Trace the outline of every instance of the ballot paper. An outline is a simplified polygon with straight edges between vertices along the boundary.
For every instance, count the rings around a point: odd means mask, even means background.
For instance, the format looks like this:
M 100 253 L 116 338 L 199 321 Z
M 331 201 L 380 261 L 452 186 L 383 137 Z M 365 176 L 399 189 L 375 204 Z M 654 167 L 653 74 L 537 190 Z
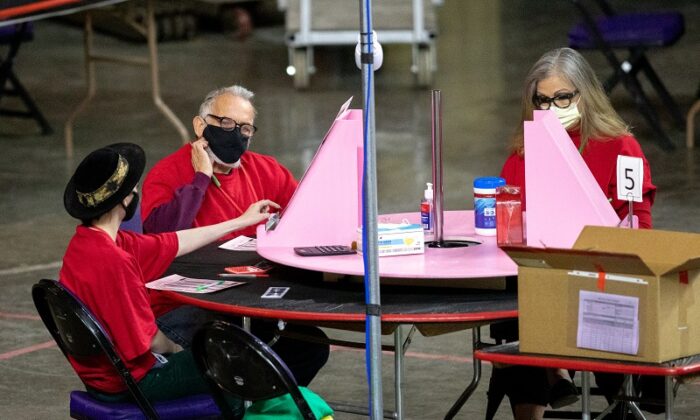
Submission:
M 256 239 L 242 235 L 234 238 L 220 245 L 219 248 L 228 250 L 237 251 L 256 251 Z
M 222 280 L 200 279 L 189 278 L 175 274 L 146 283 L 147 288 L 159 290 L 175 291 L 189 293 L 209 293 L 244 284 L 245 282 L 228 281 Z
M 605 351 L 628 354 L 637 354 L 639 345 L 639 298 L 630 296 L 618 295 L 580 290 L 579 296 L 579 305 L 577 339 L 577 347 Z

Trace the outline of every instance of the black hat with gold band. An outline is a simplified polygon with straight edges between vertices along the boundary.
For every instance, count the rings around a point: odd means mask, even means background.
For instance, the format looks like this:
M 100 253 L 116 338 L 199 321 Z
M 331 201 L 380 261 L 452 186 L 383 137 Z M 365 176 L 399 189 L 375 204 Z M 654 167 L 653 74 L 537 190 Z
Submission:
M 95 219 L 108 212 L 129 195 L 137 184 L 143 172 L 145 165 L 145 153 L 141 147 L 132 143 L 116 143 L 92 152 L 80 163 L 68 184 L 64 193 L 64 205 L 69 214 L 74 217 L 83 220 Z

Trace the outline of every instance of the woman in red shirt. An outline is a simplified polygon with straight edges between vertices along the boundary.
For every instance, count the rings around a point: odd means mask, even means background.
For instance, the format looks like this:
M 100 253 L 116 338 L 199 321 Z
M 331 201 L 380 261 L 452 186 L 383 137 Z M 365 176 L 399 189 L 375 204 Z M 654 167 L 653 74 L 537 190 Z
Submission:
M 629 203 L 617 199 L 616 166 L 618 154 L 641 158 L 644 164 L 643 201 L 634 203 L 633 209 L 638 218 L 640 228 L 652 228 L 651 208 L 655 197 L 656 187 L 652 184 L 649 166 L 639 144 L 626 125 L 613 108 L 601 84 L 587 61 L 577 52 L 569 48 L 560 48 L 545 53 L 531 68 L 526 78 L 523 91 L 521 120 L 511 142 L 511 154 L 505 162 L 501 174 L 508 184 L 521 186 L 524 210 L 526 205 L 525 198 L 524 122 L 532 119 L 534 110 L 553 110 L 578 149 L 591 172 L 620 218 L 626 217 Z M 537 419 L 542 418 L 547 403 L 555 407 L 566 405 L 576 400 L 576 392 L 566 371 L 512 367 L 493 374 L 503 377 L 516 419 Z M 613 395 L 621 383 L 621 375 L 596 375 L 597 382 L 606 395 Z M 511 338 L 516 339 L 517 324 Z

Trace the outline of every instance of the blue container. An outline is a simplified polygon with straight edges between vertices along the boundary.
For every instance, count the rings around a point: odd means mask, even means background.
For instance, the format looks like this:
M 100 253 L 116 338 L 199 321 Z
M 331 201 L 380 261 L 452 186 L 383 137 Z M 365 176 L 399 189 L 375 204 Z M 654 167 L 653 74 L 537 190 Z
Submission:
M 475 226 L 475 233 L 480 235 L 489 236 L 496 236 L 496 188 L 506 184 L 505 179 L 498 177 L 481 177 L 474 180 L 473 186 L 474 190 L 474 204 Z

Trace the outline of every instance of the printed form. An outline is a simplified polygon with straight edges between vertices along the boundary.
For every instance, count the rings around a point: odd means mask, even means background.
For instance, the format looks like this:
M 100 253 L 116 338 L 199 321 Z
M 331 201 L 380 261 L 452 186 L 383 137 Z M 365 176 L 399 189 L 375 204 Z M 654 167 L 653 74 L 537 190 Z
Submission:
M 586 291 L 581 290 L 579 296 L 579 305 L 577 339 L 577 347 L 605 351 L 628 354 L 637 354 L 639 343 L 639 299 L 635 297 Z

